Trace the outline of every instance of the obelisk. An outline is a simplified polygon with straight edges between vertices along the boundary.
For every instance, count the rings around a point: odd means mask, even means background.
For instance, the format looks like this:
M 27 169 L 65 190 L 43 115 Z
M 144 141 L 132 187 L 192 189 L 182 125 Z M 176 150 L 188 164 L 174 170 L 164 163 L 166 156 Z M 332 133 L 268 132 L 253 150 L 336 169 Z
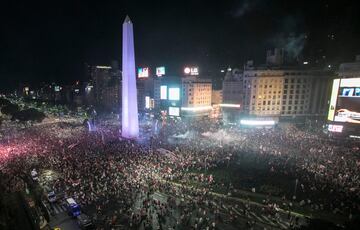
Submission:
M 138 113 L 137 99 L 136 78 L 135 63 L 134 46 L 133 29 L 133 25 L 129 17 L 127 16 L 123 24 L 123 33 L 122 56 L 122 137 L 130 139 L 134 139 L 138 138 L 139 134 Z

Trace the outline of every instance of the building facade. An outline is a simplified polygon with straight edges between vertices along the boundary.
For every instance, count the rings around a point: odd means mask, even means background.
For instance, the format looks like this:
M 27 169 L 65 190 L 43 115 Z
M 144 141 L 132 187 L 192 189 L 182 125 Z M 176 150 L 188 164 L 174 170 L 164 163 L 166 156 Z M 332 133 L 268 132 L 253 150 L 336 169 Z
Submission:
M 121 72 L 117 69 L 115 69 L 109 66 L 93 66 L 92 69 L 91 74 L 94 86 L 94 91 L 95 105 L 98 107 L 110 110 L 118 111 L 120 107 L 121 103 Z
M 228 68 L 223 83 L 223 95 L 222 102 L 220 105 L 222 112 L 224 122 L 234 123 L 238 121 L 240 117 L 240 113 L 241 113 L 244 100 L 244 89 L 243 84 L 244 86 L 243 76 L 241 72 L 237 69 L 232 70 L 231 68 Z
M 246 114 L 258 116 L 289 117 L 296 118 L 294 117 L 326 116 L 327 103 L 330 92 L 330 85 L 333 75 L 330 71 L 315 70 L 296 68 L 290 68 L 272 69 L 268 68 L 253 68 L 244 70 L 244 110 Z
M 210 79 L 201 79 L 197 77 L 183 77 L 182 80 L 182 91 L 181 95 L 182 101 L 182 105 L 181 110 L 182 116 L 209 116 L 212 109 L 211 105 L 213 104 L 211 99 L 212 95 L 212 83 Z

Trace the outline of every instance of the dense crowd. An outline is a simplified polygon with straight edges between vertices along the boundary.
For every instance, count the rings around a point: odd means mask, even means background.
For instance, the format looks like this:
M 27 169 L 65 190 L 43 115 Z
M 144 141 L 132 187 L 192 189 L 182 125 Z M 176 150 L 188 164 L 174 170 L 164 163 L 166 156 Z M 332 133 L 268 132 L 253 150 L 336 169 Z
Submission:
M 98 226 L 125 226 L 136 229 L 162 229 L 166 228 L 177 229 L 219 229 L 219 225 L 236 226 L 242 221 L 250 228 L 261 225 L 250 213 L 260 213 L 280 222 L 281 217 L 287 219 L 290 227 L 298 225 L 300 220 L 289 213 L 295 203 L 314 211 L 323 210 L 352 218 L 353 213 L 360 211 L 360 181 L 358 177 L 360 169 L 359 148 L 354 145 L 341 145 L 319 135 L 299 130 L 295 128 L 255 129 L 221 129 L 220 124 L 205 122 L 187 123 L 179 122 L 166 125 L 158 135 L 146 140 L 137 142 L 119 139 L 118 127 L 108 126 L 99 127 L 97 132 L 90 133 L 82 127 L 58 123 L 19 131 L 15 137 L 2 140 L 0 150 L 1 172 L 9 177 L 7 182 L 9 190 L 24 189 L 25 184 L 21 178 L 26 177 L 34 168 L 39 172 L 46 169 L 50 169 L 61 175 L 48 185 L 57 193 L 64 192 L 66 197 L 72 197 L 98 221 Z M 264 199 L 261 206 L 253 205 L 248 198 L 246 202 L 229 202 L 228 198 L 242 188 L 235 185 L 226 184 L 209 173 L 212 169 L 243 161 L 250 157 L 256 162 L 265 162 L 271 175 L 296 178 L 298 188 L 296 194 L 286 189 L 281 190 L 282 203 L 273 201 L 269 193 L 269 199 Z M 217 190 L 225 191 L 224 197 L 212 192 Z M 194 133 L 190 138 L 183 134 L 190 130 Z M 287 215 L 278 210 L 288 210 Z

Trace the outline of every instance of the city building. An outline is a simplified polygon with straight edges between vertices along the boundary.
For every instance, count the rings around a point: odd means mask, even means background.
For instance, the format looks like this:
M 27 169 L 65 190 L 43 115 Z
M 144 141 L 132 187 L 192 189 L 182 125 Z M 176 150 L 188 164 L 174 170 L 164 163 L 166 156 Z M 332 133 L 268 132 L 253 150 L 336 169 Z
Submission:
M 212 89 L 211 102 L 212 106 L 212 110 L 209 117 L 217 119 L 221 117 L 222 115 L 221 111 L 221 107 L 220 107 L 223 101 L 223 93 L 222 89 L 218 90 L 216 90 Z
M 266 65 L 271 66 L 279 66 L 283 65 L 285 60 L 284 61 L 285 56 L 284 55 L 284 51 L 283 49 L 275 48 L 274 51 L 270 50 L 267 51 L 266 61 Z
M 121 103 L 121 71 L 117 68 L 109 66 L 93 66 L 92 68 L 91 75 L 93 83 L 94 96 L 95 100 L 95 105 L 99 108 L 116 111 L 117 112 L 120 107 Z
M 181 110 L 182 116 L 209 116 L 212 109 L 212 99 L 211 101 L 212 93 L 212 83 L 210 79 L 203 79 L 196 77 L 184 77 L 181 82 L 182 88 L 182 94 L 181 92 L 182 99 L 182 103 Z
M 145 98 L 145 109 L 159 110 L 160 108 L 160 94 L 161 78 L 159 77 L 154 76 L 143 80 L 140 80 L 144 82 L 144 91 L 143 95 Z
M 242 108 L 244 95 L 243 84 L 243 75 L 238 69 L 234 69 L 228 68 L 223 82 L 222 98 L 222 102 L 220 105 L 222 112 L 224 122 L 228 122 L 232 123 L 237 121 L 240 117 L 240 113 Z
M 325 69 L 314 69 L 310 68 L 306 65 L 286 65 L 284 50 L 275 48 L 274 52 L 268 50 L 265 65 L 255 66 L 251 60 L 247 62 L 242 72 L 236 69 L 232 70 L 229 68 L 225 76 L 223 83 L 223 101 L 221 105 L 224 121 L 238 123 L 242 119 L 251 118 L 261 120 L 261 119 L 279 121 L 279 120 L 304 121 L 308 118 L 321 119 L 325 117 L 327 112 L 332 80 L 335 75 L 329 68 Z
M 211 103 L 213 105 L 218 105 L 222 104 L 223 100 L 223 91 L 222 89 L 218 90 L 214 90 L 214 89 L 212 90 Z
M 244 97 L 245 101 L 244 106 L 244 112 L 250 115 L 261 116 L 283 117 L 281 118 L 289 117 L 294 118 L 299 117 L 325 116 L 327 108 L 327 102 L 330 91 L 330 83 L 334 73 L 327 71 L 306 69 L 302 69 L 298 67 L 292 68 L 281 68 L 257 67 L 259 68 L 244 69 Z

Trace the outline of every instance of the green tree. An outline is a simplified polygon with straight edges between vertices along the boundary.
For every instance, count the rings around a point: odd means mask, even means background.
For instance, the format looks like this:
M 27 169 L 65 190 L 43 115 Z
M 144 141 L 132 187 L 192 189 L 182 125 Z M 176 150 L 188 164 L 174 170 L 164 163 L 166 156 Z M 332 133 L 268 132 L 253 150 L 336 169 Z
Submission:
M 30 121 L 35 122 L 42 122 L 45 117 L 46 117 L 44 113 L 39 111 L 38 110 L 33 108 L 28 108 L 30 109 L 24 109 L 26 110 L 19 111 L 13 115 L 12 120 L 18 120 L 22 122 Z
M 4 98 L 0 98 L 0 107 L 2 107 L 10 104 L 12 103 L 8 100 Z
M 11 115 L 11 116 L 18 112 L 19 110 L 19 106 L 15 104 L 8 104 L 1 108 L 1 112 L 6 115 Z

